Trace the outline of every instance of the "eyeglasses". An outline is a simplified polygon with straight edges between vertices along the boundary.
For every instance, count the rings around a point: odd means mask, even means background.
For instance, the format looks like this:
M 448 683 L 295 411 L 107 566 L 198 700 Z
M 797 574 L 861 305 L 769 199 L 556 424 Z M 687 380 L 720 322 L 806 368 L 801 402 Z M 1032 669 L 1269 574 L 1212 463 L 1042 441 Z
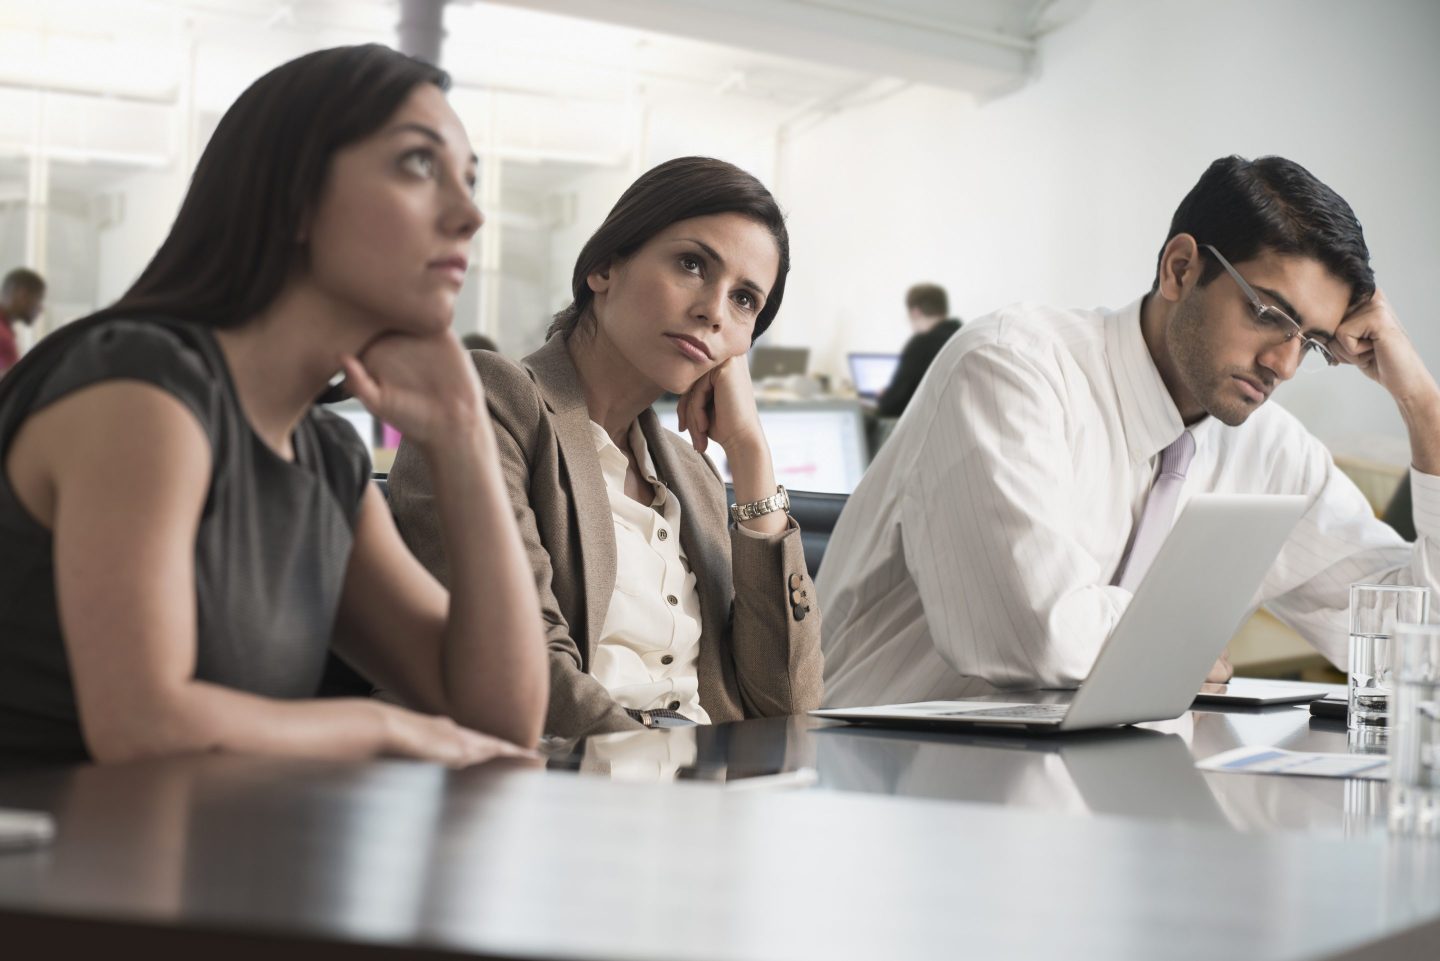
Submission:
M 1298 334 L 1301 339 L 1301 358 L 1300 369 L 1307 371 L 1337 366 L 1339 361 L 1328 346 L 1315 337 L 1305 334 L 1300 324 L 1279 307 L 1262 302 L 1256 292 L 1214 246 L 1207 244 L 1202 246 L 1211 253 L 1234 280 L 1250 303 L 1253 313 L 1252 319 L 1257 330 L 1268 335 L 1278 337 L 1280 343 L 1290 343 Z

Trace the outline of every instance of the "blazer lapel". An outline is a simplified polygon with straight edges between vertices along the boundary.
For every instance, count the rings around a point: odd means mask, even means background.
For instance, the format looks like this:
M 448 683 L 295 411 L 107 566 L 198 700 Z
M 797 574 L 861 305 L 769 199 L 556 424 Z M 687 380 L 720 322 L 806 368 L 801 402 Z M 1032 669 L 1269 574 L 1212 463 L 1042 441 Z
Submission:
M 523 360 L 553 415 L 552 421 L 569 480 L 579 538 L 582 570 L 562 575 L 580 577 L 585 595 L 586 619 L 583 656 L 587 671 L 607 615 L 616 580 L 616 552 L 612 513 L 593 438 L 588 409 L 563 337 L 557 336 Z

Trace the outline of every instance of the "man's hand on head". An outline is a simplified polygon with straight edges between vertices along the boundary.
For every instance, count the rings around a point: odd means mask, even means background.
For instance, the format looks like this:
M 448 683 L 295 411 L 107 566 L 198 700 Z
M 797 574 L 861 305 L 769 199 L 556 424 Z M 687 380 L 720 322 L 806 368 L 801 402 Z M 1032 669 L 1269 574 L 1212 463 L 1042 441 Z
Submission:
M 1378 289 L 1370 300 L 1344 319 L 1337 329 L 1333 345 L 1342 361 L 1352 364 L 1389 391 L 1400 404 L 1429 397 L 1440 397 L 1440 391 L 1383 292 Z
M 1333 346 L 1340 359 L 1355 366 L 1386 389 L 1396 402 L 1409 430 L 1414 468 L 1428 474 L 1440 474 L 1440 388 L 1422 360 L 1383 292 L 1377 289 L 1370 301 L 1345 318 L 1337 329 Z

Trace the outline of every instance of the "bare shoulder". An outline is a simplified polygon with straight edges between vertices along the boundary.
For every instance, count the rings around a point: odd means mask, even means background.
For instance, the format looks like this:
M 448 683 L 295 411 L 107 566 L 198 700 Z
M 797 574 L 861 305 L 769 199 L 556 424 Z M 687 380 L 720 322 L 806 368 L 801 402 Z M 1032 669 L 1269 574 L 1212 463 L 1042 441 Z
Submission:
M 112 380 L 75 390 L 30 416 L 18 430 L 4 464 L 14 492 L 29 512 L 48 527 L 52 525 L 57 494 L 63 489 L 83 489 L 93 496 L 119 502 L 137 494 L 184 497 L 187 492 L 203 491 L 209 476 L 211 452 L 207 433 L 191 409 L 177 397 L 154 385 L 133 380 Z

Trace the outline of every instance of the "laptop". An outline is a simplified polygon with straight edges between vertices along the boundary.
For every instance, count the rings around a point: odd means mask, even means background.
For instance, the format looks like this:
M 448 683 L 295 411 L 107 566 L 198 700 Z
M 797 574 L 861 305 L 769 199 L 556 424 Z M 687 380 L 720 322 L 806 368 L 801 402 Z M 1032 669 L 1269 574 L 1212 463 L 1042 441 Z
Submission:
M 860 398 L 873 401 L 889 386 L 899 365 L 900 358 L 897 354 L 861 353 L 852 352 L 847 355 L 852 379 L 857 394 Z
M 975 727 L 1050 732 L 1081 730 L 1174 718 L 1189 708 L 1213 664 L 1247 613 L 1263 578 L 1308 503 L 1304 496 L 1199 494 L 1189 499 L 1112 633 L 1104 643 L 1089 674 L 1067 704 L 1004 703 L 991 700 L 952 700 L 811 711 L 812 715 L 858 723 L 938 729 Z
M 808 366 L 809 347 L 790 347 L 760 346 L 752 349 L 750 353 L 750 369 L 753 380 L 758 381 L 770 378 L 781 378 L 805 374 Z

